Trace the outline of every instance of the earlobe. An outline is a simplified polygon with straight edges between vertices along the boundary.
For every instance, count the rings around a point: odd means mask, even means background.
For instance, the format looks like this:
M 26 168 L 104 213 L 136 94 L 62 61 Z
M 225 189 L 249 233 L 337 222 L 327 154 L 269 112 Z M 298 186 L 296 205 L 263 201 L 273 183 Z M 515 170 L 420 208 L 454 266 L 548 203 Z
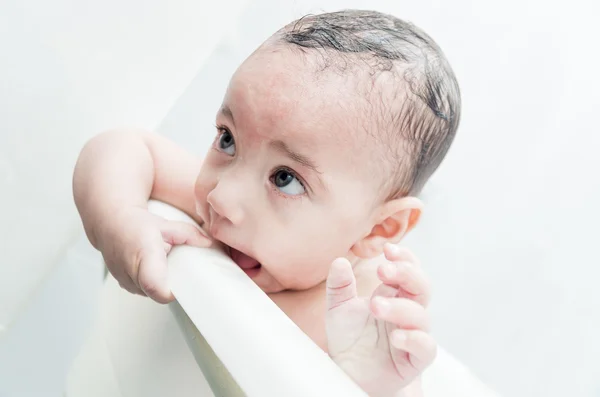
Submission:
M 423 203 L 417 197 L 405 197 L 388 201 L 381 206 L 377 212 L 374 221 L 374 225 L 369 234 L 353 245 L 352 250 L 353 254 L 361 258 L 371 258 L 379 255 L 383 252 L 383 248 L 386 242 L 395 243 L 400 242 L 403 237 L 415 227 L 420 218 L 423 207 Z

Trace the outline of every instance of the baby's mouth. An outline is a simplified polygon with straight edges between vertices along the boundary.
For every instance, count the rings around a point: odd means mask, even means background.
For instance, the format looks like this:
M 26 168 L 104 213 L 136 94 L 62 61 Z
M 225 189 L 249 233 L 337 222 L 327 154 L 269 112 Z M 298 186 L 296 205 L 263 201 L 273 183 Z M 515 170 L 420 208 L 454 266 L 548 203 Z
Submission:
M 257 260 L 249 256 L 244 253 L 239 251 L 232 247 L 228 246 L 228 252 L 233 261 L 250 277 L 252 278 L 258 274 L 262 266 Z

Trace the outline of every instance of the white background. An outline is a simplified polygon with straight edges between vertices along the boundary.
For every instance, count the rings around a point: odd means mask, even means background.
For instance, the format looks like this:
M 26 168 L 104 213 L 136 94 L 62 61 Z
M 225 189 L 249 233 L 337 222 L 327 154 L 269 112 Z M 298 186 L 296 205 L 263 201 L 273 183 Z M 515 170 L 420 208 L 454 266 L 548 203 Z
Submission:
M 463 93 L 463 117 L 454 148 L 424 193 L 428 207 L 422 226 L 406 241 L 424 261 L 436 289 L 432 311 L 437 339 L 491 386 L 508 396 L 600 396 L 600 344 L 596 340 L 600 325 L 599 259 L 596 240 L 600 213 L 600 184 L 598 180 L 600 140 L 596 116 L 599 103 L 597 6 L 590 0 L 556 4 L 532 0 L 495 2 L 443 1 L 399 2 L 256 2 L 241 21 L 242 0 L 205 3 L 194 1 L 30 1 L 4 0 L 0 4 L 0 305 L 0 368 L 0 395 L 60 395 L 61 377 L 82 336 L 74 337 L 66 328 L 86 331 L 77 319 L 91 316 L 99 275 L 97 265 L 84 272 L 74 266 L 73 247 L 85 247 L 71 198 L 70 177 L 78 150 L 88 137 L 106 128 L 127 125 L 155 128 L 185 89 L 219 40 L 227 36 L 242 43 L 248 51 L 275 28 L 307 11 L 332 10 L 343 7 L 360 7 L 389 11 L 424 28 L 442 46 L 457 73 Z M 164 130 L 181 131 L 198 90 L 185 95 L 163 124 Z M 215 77 L 214 89 L 224 82 L 233 64 Z M 206 138 L 188 138 L 199 142 L 199 153 Z M 223 92 L 215 92 L 216 103 Z

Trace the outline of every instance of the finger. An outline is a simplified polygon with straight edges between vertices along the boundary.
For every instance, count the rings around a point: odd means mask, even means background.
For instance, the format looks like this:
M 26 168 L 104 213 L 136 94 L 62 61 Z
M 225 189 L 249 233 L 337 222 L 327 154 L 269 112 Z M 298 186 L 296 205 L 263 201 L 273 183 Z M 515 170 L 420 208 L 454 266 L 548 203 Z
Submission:
M 204 248 L 210 247 L 213 241 L 199 228 L 191 224 L 183 222 L 166 221 L 161 226 L 161 230 L 162 236 L 165 242 L 171 245 L 187 245 Z
M 138 295 L 145 297 L 147 296 L 143 291 L 136 286 L 132 279 L 128 276 L 127 275 L 127 280 L 121 281 L 119 281 L 119 286 L 124 289 L 133 294 Z
M 423 306 L 412 300 L 404 298 L 386 298 L 377 296 L 371 299 L 370 306 L 372 312 L 376 318 L 394 324 L 399 328 L 408 329 L 417 329 L 425 331 L 429 330 L 429 318 L 425 309 Z
M 392 262 L 401 261 L 409 262 L 415 264 L 416 266 L 420 266 L 420 260 L 407 248 L 398 246 L 398 245 L 390 243 L 386 243 L 384 246 L 384 252 L 386 259 Z
M 385 284 L 380 284 L 375 290 L 372 295 L 372 297 L 379 296 L 387 298 L 390 298 L 397 297 L 398 292 L 398 288 L 394 286 Z
M 327 306 L 327 310 L 330 310 L 341 305 L 350 300 L 357 297 L 356 281 L 350 262 L 344 258 L 338 258 L 332 263 L 326 283 Z
M 168 277 L 167 256 L 160 241 L 158 243 L 149 247 L 142 251 L 138 275 L 138 284 L 141 290 L 149 297 L 159 303 L 166 303 L 171 302 L 174 298 L 169 286 Z
M 112 276 L 118 283 L 120 287 L 133 294 L 141 295 L 142 296 L 146 296 L 138 287 L 133 281 L 129 275 L 125 273 L 125 271 L 123 267 L 116 266 L 109 264 L 105 262 Z
M 120 287 L 126 290 L 131 293 L 136 294 L 141 294 L 145 296 L 143 293 L 133 281 L 131 277 L 127 274 L 124 266 L 118 266 L 114 263 L 107 260 L 103 254 L 103 257 L 105 264 L 113 278 L 119 283 Z
M 393 262 L 380 265 L 377 272 L 379 278 L 383 283 L 394 287 L 405 292 L 402 296 L 412 299 L 424 306 L 427 306 L 431 297 L 431 287 L 428 279 L 421 268 L 414 265 L 408 262 Z
M 420 372 L 427 368 L 434 360 L 437 354 L 437 344 L 431 335 L 425 332 L 418 330 L 410 330 L 396 329 L 390 333 L 390 343 L 395 350 L 392 355 L 394 360 L 406 357 L 414 369 L 418 372 Z

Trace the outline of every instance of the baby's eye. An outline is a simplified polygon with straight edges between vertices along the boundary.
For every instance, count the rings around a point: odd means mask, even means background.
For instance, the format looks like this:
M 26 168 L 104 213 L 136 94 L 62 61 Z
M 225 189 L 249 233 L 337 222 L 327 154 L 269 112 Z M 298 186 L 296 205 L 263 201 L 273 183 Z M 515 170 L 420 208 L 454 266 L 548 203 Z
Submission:
M 235 155 L 235 143 L 234 138 L 231 132 L 227 128 L 221 127 L 219 129 L 219 134 L 217 143 L 218 149 L 231 156 Z
M 280 169 L 273 174 L 271 178 L 273 184 L 282 192 L 288 195 L 294 196 L 303 194 L 305 192 L 305 188 L 300 180 L 290 171 L 284 169 Z

